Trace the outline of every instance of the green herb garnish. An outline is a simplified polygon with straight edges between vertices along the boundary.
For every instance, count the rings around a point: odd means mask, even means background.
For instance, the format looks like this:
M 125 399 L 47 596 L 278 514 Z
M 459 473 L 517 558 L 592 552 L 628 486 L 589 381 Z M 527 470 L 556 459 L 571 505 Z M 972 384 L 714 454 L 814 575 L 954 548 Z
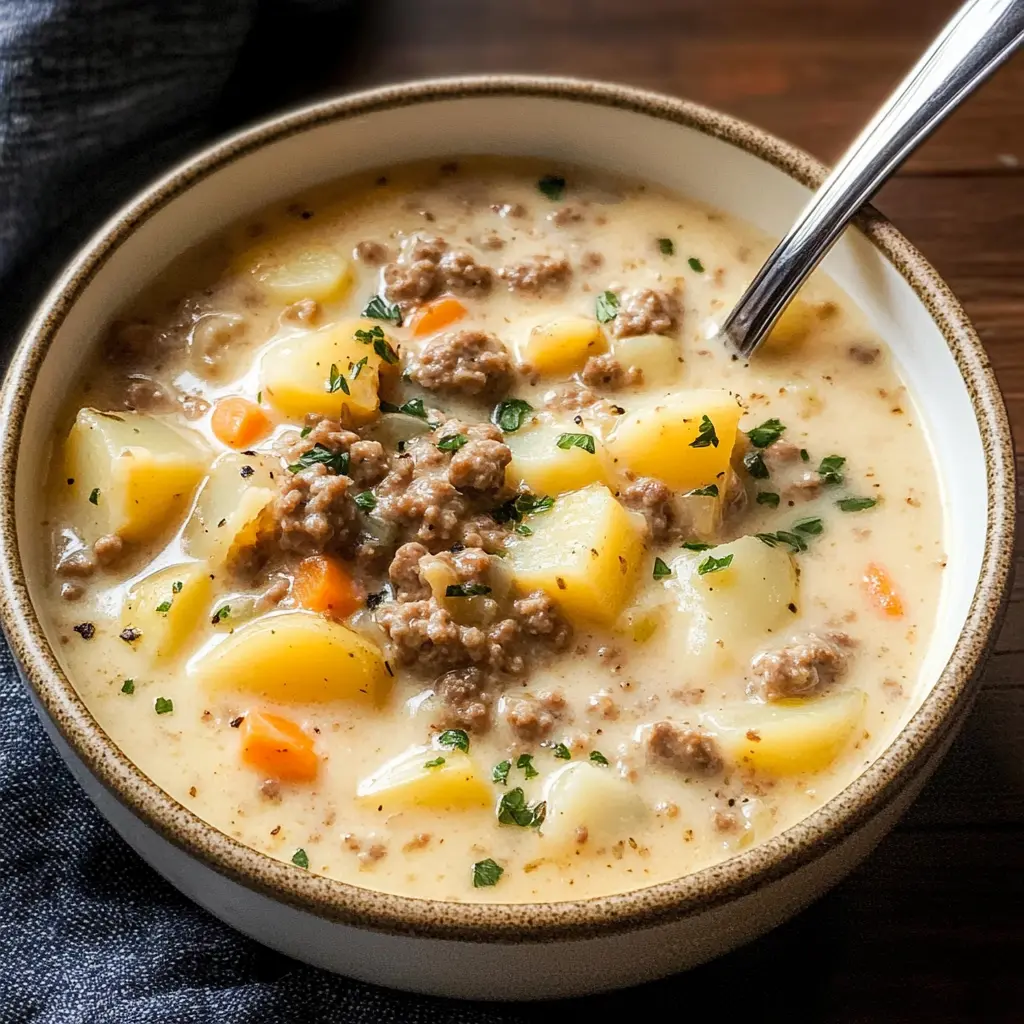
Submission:
M 423 398 L 415 398 L 407 401 L 400 406 L 384 401 L 380 403 L 381 412 L 386 413 L 400 413 L 422 419 L 427 421 L 428 417 Z
M 702 496 L 719 497 L 719 487 L 715 484 L 711 484 L 704 487 L 696 489 L 688 493 L 692 496 Z
M 803 462 L 807 462 L 810 460 L 810 456 L 808 450 L 802 447 L 799 452 L 800 457 Z
M 823 524 L 821 518 L 808 518 L 797 521 L 792 527 L 793 531 L 803 534 L 814 536 L 820 535 L 823 531 Z
M 700 552 L 711 549 L 712 545 L 703 542 L 695 541 L 689 541 L 681 543 L 683 548 L 691 551 Z
M 159 715 L 165 714 L 173 712 L 173 700 L 161 697 L 156 697 L 154 705 L 155 713 Z
M 445 437 L 435 445 L 439 451 L 454 452 L 460 449 L 469 442 L 469 438 L 461 433 L 457 433 Z
M 830 455 L 822 459 L 818 469 L 818 472 L 821 478 L 821 482 L 826 485 L 831 485 L 842 484 L 844 479 L 843 475 L 841 471 L 846 461 L 846 458 L 836 455 Z
M 361 372 L 368 362 L 368 357 L 364 356 L 356 364 L 350 364 L 351 379 L 354 381 L 358 378 Z
M 510 760 L 504 760 L 496 764 L 492 769 L 492 781 L 496 784 L 507 785 L 508 776 L 512 766 Z
M 130 678 L 125 678 L 121 687 L 121 692 L 125 694 L 133 694 L 135 690 L 135 684 L 134 680 Z
M 472 869 L 473 887 L 488 887 L 496 885 L 505 870 L 491 858 L 473 863 Z
M 555 758 L 568 760 L 571 759 L 571 752 L 566 744 L 559 742 L 553 748 L 553 754 Z
M 688 257 L 687 263 L 692 270 L 699 273 L 703 273 L 705 269 L 700 259 L 693 257 Z
M 877 503 L 877 499 L 866 497 L 855 497 L 851 496 L 838 500 L 835 504 L 842 512 L 856 512 L 866 510 L 874 507 Z
M 533 759 L 531 754 L 520 754 L 516 762 L 516 767 L 523 770 L 525 774 L 525 778 L 530 779 L 536 777 L 539 773 L 537 769 L 533 766 Z
M 230 605 L 224 605 L 215 612 L 211 619 L 212 623 L 215 625 L 222 621 L 226 620 L 230 614 Z
M 292 864 L 305 869 L 309 869 L 309 859 L 305 850 L 299 847 L 293 854 L 291 860 Z
M 486 585 L 478 583 L 463 583 L 459 584 L 449 585 L 446 587 L 445 596 L 451 598 L 459 598 L 485 595 L 491 593 L 491 588 Z
M 353 501 L 360 509 L 367 512 L 371 511 L 376 507 L 377 501 L 376 496 L 369 489 L 354 496 Z
M 446 760 L 442 755 L 424 763 L 424 768 L 431 769 L 444 765 Z
M 749 452 L 743 456 L 743 464 L 750 476 L 755 479 L 768 479 L 770 475 L 761 451 L 757 451 Z
M 719 558 L 709 555 L 698 565 L 697 570 L 698 574 L 702 576 L 728 568 L 732 564 L 733 558 L 733 554 L 729 554 Z
M 318 442 L 311 450 L 303 454 L 296 463 L 288 466 L 289 472 L 296 473 L 317 464 L 322 464 L 339 475 L 343 475 L 347 473 L 349 465 L 349 452 L 335 452 Z
M 520 523 L 524 515 L 537 514 L 548 510 L 553 506 L 555 499 L 548 495 L 536 496 L 527 492 L 507 501 L 497 508 L 491 511 L 490 515 L 495 521 L 501 523 L 511 522 Z
M 698 437 L 688 445 L 694 448 L 702 448 L 710 446 L 717 448 L 720 444 L 713 423 L 707 415 L 703 415 L 700 423 Z
M 801 552 L 807 550 L 807 543 L 797 534 L 786 531 L 779 531 L 775 533 L 759 533 L 754 535 L 760 540 L 768 546 L 773 548 L 783 544 L 791 548 L 792 552 Z
M 664 579 L 672 575 L 672 570 L 660 557 L 656 557 L 654 561 L 653 571 L 652 575 L 654 580 L 657 581 Z
M 608 766 L 609 762 L 607 758 L 600 751 L 594 750 L 589 753 L 589 760 L 599 765 Z
M 335 393 L 340 391 L 346 395 L 350 395 L 350 391 L 348 383 L 345 378 L 338 370 L 337 365 L 332 363 L 330 369 L 327 387 L 328 393 Z
M 308 436 L 312 432 L 313 428 L 312 426 L 304 426 L 300 432 L 300 438 L 304 438 Z
M 546 805 L 543 801 L 532 807 L 527 805 L 524 791 L 519 786 L 502 795 L 496 814 L 501 824 L 523 827 L 532 827 L 537 826 L 543 822 L 546 810 Z
M 371 329 L 360 329 L 355 332 L 354 337 L 360 342 L 364 344 L 371 345 L 376 340 L 382 340 L 386 337 L 383 330 L 379 325 L 374 325 Z
M 183 587 L 183 581 L 175 581 L 172 585 L 172 594 L 176 595 L 182 591 Z
M 760 449 L 766 448 L 777 441 L 787 429 L 777 418 L 772 418 L 746 433 L 753 447 Z
M 385 321 L 390 321 L 401 327 L 402 321 L 401 311 L 397 304 L 388 303 L 382 295 L 374 295 L 367 304 L 362 313 L 363 317 Z
M 537 185 L 538 190 L 547 198 L 552 201 L 557 201 L 563 198 L 566 187 L 566 181 L 564 177 L 553 175 L 544 175 L 538 180 Z
M 93 504 L 98 506 L 98 502 L 100 494 L 100 488 L 94 488 L 91 492 L 89 496 L 89 502 Z
M 617 315 L 620 308 L 620 304 L 618 296 L 610 290 L 606 290 L 599 295 L 596 302 L 596 318 L 601 323 L 607 323 L 613 320 Z
M 568 450 L 574 447 L 579 448 L 588 453 L 592 454 L 596 453 L 595 441 L 592 435 L 581 433 L 563 433 L 556 439 L 556 445 L 559 449 Z
M 756 499 L 756 503 L 760 505 L 765 505 L 776 509 L 780 503 L 780 494 L 773 492 L 762 491 L 757 494 Z
M 657 239 L 658 248 L 663 255 L 670 256 L 674 255 L 675 251 L 674 243 L 672 239 L 665 237 Z
M 526 417 L 533 411 L 533 407 L 527 402 L 521 399 L 506 399 L 497 405 L 492 414 L 492 420 L 503 432 L 508 433 L 516 432 L 521 428 Z
M 450 749 L 458 749 L 468 753 L 470 744 L 469 737 L 466 731 L 458 729 L 451 729 L 443 732 L 438 738 L 438 743 L 443 747 Z
M 172 605 L 172 601 L 166 600 L 155 607 L 157 612 L 165 614 L 169 611 Z

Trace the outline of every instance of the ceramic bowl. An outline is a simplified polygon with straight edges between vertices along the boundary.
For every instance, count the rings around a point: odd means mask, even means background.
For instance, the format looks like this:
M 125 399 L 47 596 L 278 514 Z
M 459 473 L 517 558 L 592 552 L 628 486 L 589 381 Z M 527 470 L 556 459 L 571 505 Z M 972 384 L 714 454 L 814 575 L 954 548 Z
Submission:
M 777 925 L 837 881 L 870 851 L 919 790 L 950 743 L 971 702 L 977 674 L 997 631 L 1010 577 L 1015 492 L 1012 440 L 1001 396 L 976 334 L 950 291 L 922 256 L 883 217 L 868 209 L 827 258 L 826 270 L 845 288 L 890 346 L 923 416 L 937 460 L 945 502 L 949 560 L 937 624 L 924 659 L 923 680 L 891 745 L 840 794 L 783 834 L 713 867 L 634 892 L 583 901 L 524 905 L 466 905 L 385 895 L 317 876 L 243 847 L 178 804 L 122 757 L 80 701 L 33 607 L 46 558 L 31 509 L 53 415 L 111 314 L 202 233 L 208 233 L 274 200 L 346 173 L 405 160 L 468 153 L 533 155 L 639 176 L 737 215 L 778 238 L 826 172 L 809 156 L 747 124 L 691 103 L 619 86 L 550 78 L 490 77 L 416 82 L 326 101 L 245 130 L 174 169 L 112 218 L 71 262 L 45 299 L 16 351 L 3 389 L 0 418 L 6 427 L 0 467 L 0 570 L 3 626 L 51 738 L 91 799 L 129 844 L 185 894 L 242 932 L 292 956 L 360 979 L 422 992 L 481 998 L 553 997 L 597 991 L 662 976 L 709 959 Z

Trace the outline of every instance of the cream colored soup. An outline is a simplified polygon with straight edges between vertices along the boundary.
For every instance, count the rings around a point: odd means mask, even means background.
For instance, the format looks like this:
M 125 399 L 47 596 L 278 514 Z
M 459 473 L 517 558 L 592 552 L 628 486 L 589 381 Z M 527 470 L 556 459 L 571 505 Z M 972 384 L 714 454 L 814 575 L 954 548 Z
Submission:
M 149 777 L 214 826 L 249 846 L 324 875 L 388 892 L 448 900 L 557 901 L 631 889 L 706 867 L 791 825 L 844 787 L 889 741 L 913 689 L 934 617 L 944 567 L 941 498 L 916 410 L 884 350 L 843 294 L 821 275 L 808 284 L 753 365 L 732 360 L 713 328 L 757 266 L 769 242 L 731 218 L 640 184 L 522 162 L 469 159 L 351 180 L 266 211 L 184 257 L 117 321 L 54 432 L 55 471 L 42 498 L 54 553 L 47 608 L 72 680 L 106 732 Z

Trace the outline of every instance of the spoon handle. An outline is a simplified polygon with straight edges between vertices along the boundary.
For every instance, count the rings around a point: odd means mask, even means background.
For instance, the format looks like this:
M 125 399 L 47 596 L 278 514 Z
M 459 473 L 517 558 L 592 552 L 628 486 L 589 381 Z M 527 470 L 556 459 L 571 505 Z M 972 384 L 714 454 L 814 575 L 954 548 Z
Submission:
M 823 258 L 850 219 L 915 148 L 967 96 L 1006 60 L 1024 39 L 1024 0 L 971 0 L 958 11 L 908 75 L 850 147 L 801 214 L 793 228 L 771 254 L 721 328 L 743 356 L 750 358 L 805 279 Z

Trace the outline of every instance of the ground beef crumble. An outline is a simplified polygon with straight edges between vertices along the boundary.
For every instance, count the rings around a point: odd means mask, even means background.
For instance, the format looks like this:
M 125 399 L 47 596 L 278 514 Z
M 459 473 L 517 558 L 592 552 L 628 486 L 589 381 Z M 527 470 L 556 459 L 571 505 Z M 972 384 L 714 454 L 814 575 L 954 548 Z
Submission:
M 581 379 L 587 387 L 614 390 L 642 385 L 644 378 L 643 371 L 635 366 L 626 367 L 610 353 L 589 357 L 581 373 Z
M 679 518 L 674 493 L 664 482 L 648 477 L 640 477 L 623 488 L 619 495 L 620 500 L 628 507 L 642 513 L 645 518 L 653 541 L 660 544 L 669 540 L 678 533 Z
M 572 266 L 564 256 L 536 255 L 519 262 L 502 267 L 497 273 L 505 281 L 510 291 L 528 295 L 538 295 L 565 288 L 572 276 Z
M 672 334 L 678 329 L 681 313 L 678 296 L 674 293 L 649 289 L 637 289 L 624 292 L 620 297 L 619 311 L 612 324 L 613 333 L 620 338 L 650 334 Z
M 423 303 L 446 291 L 462 296 L 483 296 L 490 291 L 493 280 L 493 270 L 480 262 L 467 250 L 452 250 L 443 238 L 426 236 L 415 239 L 401 258 L 386 265 L 383 270 L 384 291 L 387 298 L 398 305 L 406 315 Z
M 823 635 L 808 633 L 800 635 L 778 649 L 761 652 L 754 657 L 751 663 L 752 690 L 764 699 L 770 701 L 810 695 L 837 679 L 845 670 L 854 641 L 848 634 L 838 631 L 829 631 Z
M 685 774 L 707 776 L 715 774 L 722 769 L 724 762 L 717 742 L 699 729 L 667 721 L 661 721 L 652 725 L 647 741 L 648 760 L 663 764 Z
M 412 379 L 427 390 L 454 392 L 469 396 L 496 395 L 507 389 L 512 376 L 512 360 L 504 344 L 494 335 L 479 330 L 463 329 L 444 333 L 430 340 L 423 348 L 416 363 L 409 372 Z
M 515 694 L 506 694 L 503 700 L 503 708 L 506 721 L 517 740 L 527 743 L 535 743 L 548 737 L 557 723 L 568 715 L 568 704 L 563 695 L 555 692 L 543 691 L 535 695 L 527 693 Z

